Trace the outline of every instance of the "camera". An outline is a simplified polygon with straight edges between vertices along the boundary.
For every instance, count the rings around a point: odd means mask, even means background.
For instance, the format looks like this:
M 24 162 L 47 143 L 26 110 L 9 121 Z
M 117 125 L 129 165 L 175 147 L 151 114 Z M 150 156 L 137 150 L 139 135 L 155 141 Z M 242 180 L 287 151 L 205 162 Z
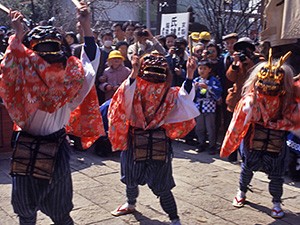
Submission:
M 177 57 L 179 56 L 175 57 L 174 62 L 174 68 L 178 68 L 178 69 L 182 68 L 182 65 L 180 63 L 180 59 Z
M 142 37 L 148 37 L 149 35 L 150 34 L 146 31 L 140 30 L 142 31 L 138 31 L 137 34 L 137 36 Z
M 246 59 L 246 55 L 243 51 L 238 53 L 239 59 L 242 63 L 243 62 L 246 61 L 247 57 Z
M 184 54 L 185 49 L 180 47 L 176 47 L 175 50 L 175 54 L 179 56 Z

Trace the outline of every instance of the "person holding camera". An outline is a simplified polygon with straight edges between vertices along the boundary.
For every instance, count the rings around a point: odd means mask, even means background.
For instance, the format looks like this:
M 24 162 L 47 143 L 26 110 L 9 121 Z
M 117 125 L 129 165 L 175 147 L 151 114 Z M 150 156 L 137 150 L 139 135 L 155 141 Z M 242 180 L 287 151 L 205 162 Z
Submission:
M 238 40 L 238 34 L 236 33 L 230 33 L 222 37 L 222 39 L 224 47 L 223 60 L 224 58 L 224 66 L 227 71 L 229 67 L 232 64 L 233 60 L 233 53 L 235 52 L 233 47 L 234 45 Z
M 246 37 L 241 37 L 234 45 L 233 62 L 229 67 L 226 73 L 227 79 L 234 83 L 232 87 L 228 89 L 228 94 L 226 98 L 227 109 L 229 112 L 233 112 L 235 107 L 237 103 L 241 97 L 242 88 L 244 83 L 247 79 L 249 75 L 248 70 L 255 65 L 260 62 L 265 60 L 263 56 L 255 52 L 255 46 L 250 38 Z
M 185 79 L 186 75 L 186 64 L 188 57 L 186 50 L 188 43 L 184 38 L 177 38 L 174 43 L 174 47 L 171 47 L 167 56 L 166 57 L 170 70 L 173 76 L 172 86 L 181 86 Z
M 133 55 L 136 55 L 141 56 L 147 53 L 151 53 L 152 51 L 156 50 L 161 54 L 166 55 L 166 51 L 165 49 L 158 40 L 154 37 L 149 29 L 146 29 L 142 26 L 137 25 L 137 26 L 134 32 L 135 39 L 135 43 L 129 46 L 128 51 L 128 59 L 131 60 Z
M 223 63 L 225 70 L 225 75 L 226 73 L 232 63 L 234 58 L 233 55 L 235 51 L 234 50 L 234 45 L 238 40 L 238 34 L 236 33 L 229 33 L 222 37 L 222 39 L 224 47 L 223 59 Z M 224 102 L 222 109 L 223 118 L 224 134 L 225 134 L 232 118 L 233 113 L 227 110 L 227 105 L 225 104 L 228 93 L 227 91 L 223 91 L 222 96 L 223 104 Z M 227 90 L 232 87 L 234 83 L 225 76 L 223 82 L 223 90 Z M 233 163 L 237 162 L 238 156 L 237 151 L 231 153 L 228 158 L 228 161 Z
M 264 60 L 264 56 L 255 53 L 255 46 L 250 38 L 246 37 L 241 37 L 238 41 L 234 43 L 233 48 L 234 51 L 231 56 L 232 60 L 231 64 L 227 70 L 226 75 L 228 85 L 231 81 L 233 83 L 233 87 L 227 89 L 228 93 L 226 97 L 227 113 L 225 113 L 226 117 L 224 126 L 227 127 L 229 126 L 233 113 L 235 107 L 241 97 L 242 88 L 249 75 L 249 69 L 259 62 Z M 238 158 L 237 151 L 235 151 L 228 156 L 228 162 L 236 162 Z

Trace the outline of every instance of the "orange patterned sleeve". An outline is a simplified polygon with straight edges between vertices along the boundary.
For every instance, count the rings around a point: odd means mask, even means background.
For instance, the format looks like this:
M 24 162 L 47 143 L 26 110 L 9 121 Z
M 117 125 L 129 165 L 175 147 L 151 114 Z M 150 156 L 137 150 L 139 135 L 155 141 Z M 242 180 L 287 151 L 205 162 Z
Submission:
M 123 82 L 114 95 L 110 104 L 108 112 L 109 129 L 108 133 L 109 139 L 112 145 L 112 149 L 113 151 L 122 150 L 127 150 L 128 147 L 127 144 L 129 126 L 129 122 L 126 117 L 125 108 L 125 100 L 124 93 L 125 87 L 125 82 Z
M 170 138 L 172 139 L 183 138 L 195 127 L 196 123 L 195 119 L 191 119 L 191 120 L 175 123 L 168 124 L 164 124 L 162 127 L 166 130 L 166 135 Z
M 230 124 L 227 131 L 221 147 L 220 156 L 225 158 L 229 156 L 232 152 L 236 151 L 242 140 L 245 136 L 251 123 L 249 122 L 245 124 L 244 125 L 247 113 L 243 112 L 243 108 L 244 104 L 242 100 L 241 100 L 236 107 Z

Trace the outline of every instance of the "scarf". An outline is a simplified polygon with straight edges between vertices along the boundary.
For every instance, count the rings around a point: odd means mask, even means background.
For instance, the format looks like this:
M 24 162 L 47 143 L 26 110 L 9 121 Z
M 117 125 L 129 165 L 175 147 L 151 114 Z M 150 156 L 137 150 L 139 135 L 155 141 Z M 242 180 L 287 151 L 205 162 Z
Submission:
M 113 97 L 110 105 L 108 114 L 109 124 L 109 138 L 112 144 L 113 150 L 127 150 L 128 146 L 127 141 L 129 128 L 130 126 L 147 130 L 158 128 L 160 126 L 166 130 L 166 134 L 170 139 L 182 138 L 192 130 L 195 125 L 194 119 L 167 124 L 163 121 L 174 108 L 178 97 L 179 87 L 167 88 L 167 83 L 159 83 L 155 84 L 136 77 L 136 87 L 133 96 L 133 103 L 131 107 L 131 113 L 129 119 L 126 115 L 125 96 L 125 86 L 127 81 L 124 81 Z

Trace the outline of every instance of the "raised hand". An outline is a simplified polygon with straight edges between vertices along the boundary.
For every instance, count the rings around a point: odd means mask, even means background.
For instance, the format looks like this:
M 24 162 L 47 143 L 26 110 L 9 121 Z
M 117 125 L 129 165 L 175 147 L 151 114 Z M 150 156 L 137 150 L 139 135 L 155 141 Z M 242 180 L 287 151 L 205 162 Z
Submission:
M 25 17 L 20 13 L 22 12 L 10 10 L 9 15 L 11 21 L 11 25 L 14 30 L 17 38 L 22 41 L 24 34 L 25 34 L 24 29 L 23 18 Z
M 194 58 L 196 57 L 190 56 L 187 61 L 186 68 L 187 66 L 187 78 L 189 79 L 193 79 L 194 75 L 194 71 L 196 70 L 197 66 L 197 60 Z
M 80 23 L 81 26 L 85 37 L 86 36 L 92 37 L 93 35 L 91 28 L 91 19 L 90 10 L 88 6 L 85 2 L 80 2 L 80 6 L 81 5 L 77 10 L 77 18 Z
M 130 76 L 130 78 L 134 78 L 134 80 L 137 76 L 139 71 L 140 65 L 139 57 L 137 55 L 133 55 L 131 60 L 132 66 L 132 70 Z

